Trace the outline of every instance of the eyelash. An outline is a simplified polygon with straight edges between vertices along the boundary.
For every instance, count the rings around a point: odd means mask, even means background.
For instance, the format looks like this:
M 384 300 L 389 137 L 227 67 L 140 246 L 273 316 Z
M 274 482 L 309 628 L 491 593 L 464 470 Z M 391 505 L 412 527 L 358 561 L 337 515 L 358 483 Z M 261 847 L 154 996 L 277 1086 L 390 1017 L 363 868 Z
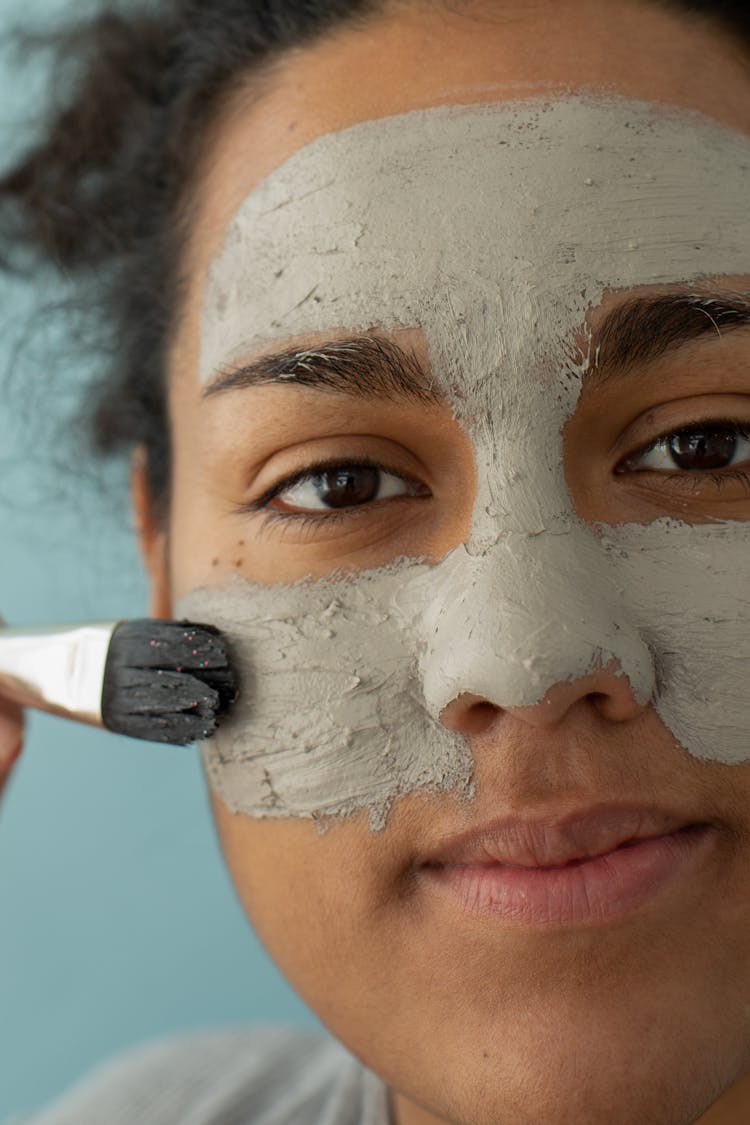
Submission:
M 316 461 L 277 482 L 257 499 L 238 506 L 239 513 L 254 513 L 262 516 L 264 528 L 281 523 L 289 524 L 293 521 L 297 529 L 303 531 L 317 527 L 324 521 L 329 525 L 353 518 L 370 509 L 376 501 L 338 510 L 318 511 L 314 514 L 302 512 L 287 512 L 269 507 L 271 501 L 285 491 L 309 478 L 335 469 L 346 468 L 368 468 L 390 474 L 408 483 L 416 483 L 403 473 L 371 458 L 359 458 L 351 459 L 331 458 L 325 461 Z
M 257 499 L 238 506 L 239 513 L 252 513 L 262 515 L 264 526 L 293 523 L 301 531 L 318 528 L 323 520 L 329 525 L 354 518 L 371 508 L 373 502 L 338 510 L 318 511 L 314 514 L 302 512 L 287 512 L 269 507 L 271 501 L 288 489 L 311 477 L 338 468 L 368 468 L 387 473 L 408 482 L 409 478 L 392 468 L 370 458 L 346 460 L 332 458 L 325 461 L 312 463 L 277 482 Z M 682 486 L 713 482 L 719 488 L 729 481 L 740 483 L 750 492 L 750 469 L 743 469 L 667 473 L 659 470 L 640 470 L 644 473 L 656 473 L 671 484 Z M 668 439 L 677 434 L 708 427 L 736 429 L 738 436 L 750 439 L 750 428 L 746 420 L 722 418 L 696 421 L 659 435 L 650 443 L 635 452 L 627 460 L 647 455 Z
M 639 470 L 644 474 L 656 474 L 671 484 L 684 488 L 709 483 L 715 484 L 718 490 L 730 482 L 738 482 L 750 493 L 750 467 L 744 470 L 740 468 L 711 471 L 677 471 L 670 473 L 656 469 Z M 659 435 L 647 445 L 637 450 L 620 464 L 645 456 L 670 438 L 681 433 L 689 433 L 703 428 L 726 429 L 734 430 L 737 436 L 750 441 L 750 427 L 746 419 L 720 418 L 699 419 Z M 627 470 L 615 469 L 623 475 Z

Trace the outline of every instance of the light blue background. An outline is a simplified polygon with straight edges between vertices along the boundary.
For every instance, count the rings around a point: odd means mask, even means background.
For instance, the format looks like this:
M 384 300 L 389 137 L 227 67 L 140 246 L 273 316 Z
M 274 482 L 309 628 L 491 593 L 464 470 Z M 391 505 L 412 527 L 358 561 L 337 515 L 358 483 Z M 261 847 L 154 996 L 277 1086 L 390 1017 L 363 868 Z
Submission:
M 29 720 L 27 748 L 0 811 L 0 1120 L 45 1104 L 104 1057 L 145 1039 L 183 1029 L 251 1022 L 312 1024 L 312 1017 L 288 989 L 256 941 L 235 900 L 216 845 L 195 750 L 174 749 L 126 740 L 35 714 Z M 116 487 L 108 503 L 72 473 L 57 475 L 47 462 L 54 449 L 50 426 L 41 434 L 18 419 L 21 413 L 55 415 L 67 405 L 79 368 L 73 361 L 45 370 L 50 331 L 25 317 L 30 295 L 27 289 L 0 279 L 0 612 L 14 625 L 145 616 L 147 594 Z M 13 67 L 6 55 L 0 58 L 0 151 L 6 159 L 9 143 L 22 145 L 25 134 L 17 122 L 32 108 L 40 86 L 38 63 Z M 0 43 L 14 22 L 85 11 L 84 4 L 47 0 L 0 0 Z M 11 404 L 5 380 L 11 367 L 16 391 Z

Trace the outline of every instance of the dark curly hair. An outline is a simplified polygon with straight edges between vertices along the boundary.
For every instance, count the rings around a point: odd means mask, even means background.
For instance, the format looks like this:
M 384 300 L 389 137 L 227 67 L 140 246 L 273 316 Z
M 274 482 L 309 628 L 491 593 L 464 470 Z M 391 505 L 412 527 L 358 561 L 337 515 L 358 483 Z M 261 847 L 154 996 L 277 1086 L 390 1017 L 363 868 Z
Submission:
M 104 453 L 143 444 L 147 452 L 150 491 L 158 511 L 165 512 L 169 490 L 170 459 L 165 386 L 165 355 L 179 302 L 179 267 L 185 239 L 184 207 L 203 137 L 233 85 L 255 77 L 261 89 L 276 60 L 291 48 L 308 44 L 341 24 L 366 21 L 384 8 L 384 0 L 167 0 L 120 9 L 112 3 L 93 16 L 52 34 L 54 51 L 67 70 L 67 80 L 56 89 L 46 126 L 37 144 L 0 178 L 0 264 L 10 268 L 42 258 L 78 282 L 83 307 L 106 341 L 91 394 L 90 431 L 96 449 Z M 750 7 L 747 0 L 652 0 L 676 12 L 709 19 L 731 33 L 750 58 Z

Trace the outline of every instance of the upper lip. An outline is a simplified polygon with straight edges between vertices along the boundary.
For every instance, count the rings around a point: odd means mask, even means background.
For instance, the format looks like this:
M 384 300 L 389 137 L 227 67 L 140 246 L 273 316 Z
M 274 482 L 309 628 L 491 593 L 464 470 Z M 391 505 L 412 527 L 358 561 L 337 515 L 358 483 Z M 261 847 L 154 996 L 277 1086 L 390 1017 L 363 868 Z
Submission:
M 447 839 L 425 857 L 425 866 L 453 866 L 502 864 L 517 867 L 534 868 L 555 867 L 609 853 L 628 842 L 670 835 L 687 826 L 707 822 L 659 807 L 608 804 L 595 806 L 560 816 L 511 817 L 495 821 L 483 827 Z

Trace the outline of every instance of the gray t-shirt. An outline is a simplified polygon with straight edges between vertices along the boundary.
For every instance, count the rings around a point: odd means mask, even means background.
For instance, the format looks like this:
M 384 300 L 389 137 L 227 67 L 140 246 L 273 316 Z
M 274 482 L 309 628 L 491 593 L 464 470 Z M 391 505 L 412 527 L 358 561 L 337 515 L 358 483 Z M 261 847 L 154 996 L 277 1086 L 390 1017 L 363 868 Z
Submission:
M 251 1030 L 195 1034 L 141 1047 L 105 1065 L 49 1110 L 16 1125 L 390 1125 L 386 1085 L 338 1044 L 322 1034 L 279 1030 Z

